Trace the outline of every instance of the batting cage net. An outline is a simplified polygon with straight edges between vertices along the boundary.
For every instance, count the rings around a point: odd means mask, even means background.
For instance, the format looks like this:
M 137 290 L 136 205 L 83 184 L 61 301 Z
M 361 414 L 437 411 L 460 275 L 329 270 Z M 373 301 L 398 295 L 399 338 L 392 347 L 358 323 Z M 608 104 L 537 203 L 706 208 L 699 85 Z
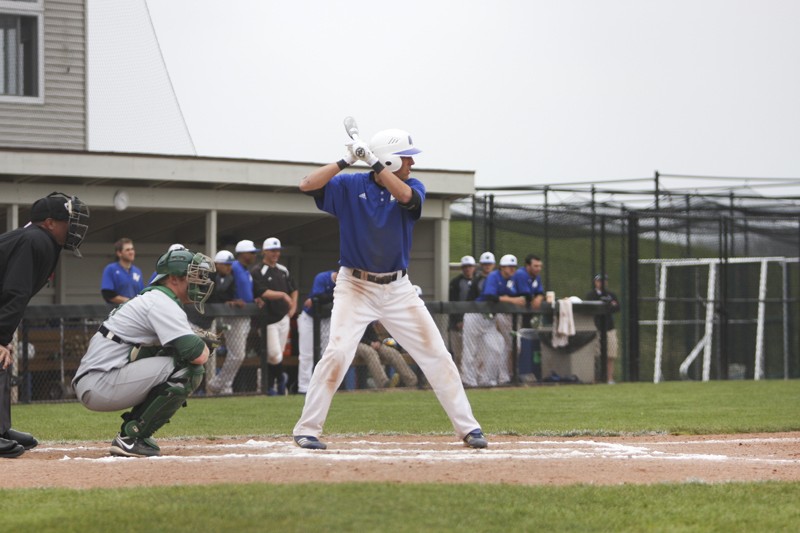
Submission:
M 613 317 L 620 352 L 613 371 L 617 380 L 741 379 L 797 378 L 800 374 L 800 332 L 794 325 L 799 312 L 800 211 L 792 199 L 700 193 L 670 194 L 664 190 L 646 200 L 629 201 L 623 191 L 601 191 L 591 187 L 578 192 L 575 188 L 559 192 L 545 187 L 538 197 L 520 204 L 515 197 L 502 202 L 494 195 L 476 196 L 453 207 L 454 234 L 469 235 L 471 239 L 451 240 L 451 257 L 492 251 L 498 257 L 508 253 L 516 255 L 520 263 L 529 253 L 540 257 L 545 265 L 541 274 L 545 289 L 554 291 L 559 299 L 566 295 L 585 299 L 591 291 L 595 274 L 607 275 L 607 287 L 621 299 L 621 312 Z M 601 360 L 609 354 L 599 355 L 596 380 L 603 379 Z

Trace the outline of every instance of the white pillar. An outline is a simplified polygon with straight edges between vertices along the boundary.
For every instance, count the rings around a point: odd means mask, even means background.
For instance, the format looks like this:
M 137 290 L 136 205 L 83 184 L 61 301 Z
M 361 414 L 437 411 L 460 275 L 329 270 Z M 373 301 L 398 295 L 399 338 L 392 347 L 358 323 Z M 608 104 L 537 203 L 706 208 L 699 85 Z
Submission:
M 12 204 L 7 207 L 6 216 L 6 231 L 10 231 L 19 227 L 19 204 Z
M 217 221 L 218 221 L 216 208 L 211 210 L 206 213 L 205 235 L 206 247 L 206 253 L 213 258 L 217 252 L 217 234 L 218 228 Z
M 434 300 L 447 301 L 448 297 L 449 275 L 450 275 L 449 266 L 450 241 L 449 220 L 450 202 L 444 200 L 442 209 L 443 217 L 434 221 L 434 288 Z

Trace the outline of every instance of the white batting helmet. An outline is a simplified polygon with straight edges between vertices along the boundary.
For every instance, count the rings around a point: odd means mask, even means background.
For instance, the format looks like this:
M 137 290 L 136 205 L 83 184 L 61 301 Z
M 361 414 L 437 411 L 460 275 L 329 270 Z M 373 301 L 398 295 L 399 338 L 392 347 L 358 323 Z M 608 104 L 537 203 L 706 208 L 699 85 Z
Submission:
M 376 133 L 372 138 L 369 144 L 370 149 L 384 166 L 389 170 L 393 172 L 399 169 L 402 163 L 401 157 L 410 157 L 421 152 L 413 144 L 410 134 L 404 130 L 396 129 L 388 129 Z

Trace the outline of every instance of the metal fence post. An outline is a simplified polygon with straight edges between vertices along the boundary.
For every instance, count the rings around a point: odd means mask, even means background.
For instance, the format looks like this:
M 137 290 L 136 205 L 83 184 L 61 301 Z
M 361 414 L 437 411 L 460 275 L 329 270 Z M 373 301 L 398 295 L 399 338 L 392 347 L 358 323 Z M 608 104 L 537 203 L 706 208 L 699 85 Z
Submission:
M 21 372 L 18 371 L 18 392 L 21 391 L 20 398 L 21 403 L 30 404 L 32 400 L 32 378 L 29 367 L 29 329 L 27 325 L 27 321 L 23 319 L 21 322 L 22 340 L 22 367 Z
M 628 315 L 628 351 L 629 355 L 628 366 L 628 381 L 639 381 L 640 356 L 639 335 L 639 280 L 639 264 L 638 233 L 639 229 L 638 216 L 636 212 L 631 211 L 628 215 L 628 296 L 627 303 Z

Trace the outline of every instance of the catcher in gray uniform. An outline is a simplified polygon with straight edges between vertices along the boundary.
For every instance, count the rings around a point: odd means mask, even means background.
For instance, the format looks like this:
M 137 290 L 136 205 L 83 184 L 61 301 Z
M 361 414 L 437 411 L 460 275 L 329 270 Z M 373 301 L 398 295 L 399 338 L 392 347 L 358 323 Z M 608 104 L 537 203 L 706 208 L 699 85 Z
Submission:
M 106 412 L 132 408 L 124 414 L 120 432 L 112 442 L 110 450 L 111 455 L 134 457 L 160 456 L 160 449 L 151 435 L 168 422 L 202 381 L 205 363 L 209 356 L 209 341 L 193 330 L 181 303 L 193 302 L 200 313 L 214 286 L 208 275 L 216 268 L 209 256 L 185 250 L 170 250 L 157 261 L 156 275 L 148 286 L 135 297 L 114 309 L 93 337 L 72 382 L 79 401 L 90 410 Z

